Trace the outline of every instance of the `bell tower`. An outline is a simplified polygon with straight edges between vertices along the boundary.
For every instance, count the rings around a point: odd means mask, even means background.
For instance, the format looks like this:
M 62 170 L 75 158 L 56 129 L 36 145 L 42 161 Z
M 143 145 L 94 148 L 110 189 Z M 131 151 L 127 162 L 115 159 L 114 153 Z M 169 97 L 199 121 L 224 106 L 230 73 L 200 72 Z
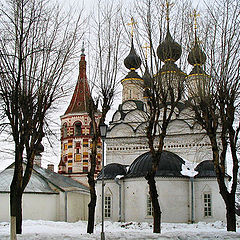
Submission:
M 90 169 L 90 157 L 91 149 L 92 129 L 91 120 L 88 114 L 89 101 L 91 97 L 90 92 L 89 85 L 87 80 L 86 69 L 86 63 L 84 51 L 84 44 L 82 48 L 81 58 L 79 64 L 79 75 L 72 98 L 68 107 L 65 113 L 61 118 L 61 158 L 60 162 L 58 166 L 58 173 L 63 174 L 81 182 L 87 183 L 87 174 Z M 102 148 L 101 142 L 99 139 L 98 148 L 97 159 L 96 174 L 101 171 Z M 96 117 L 97 121 L 101 115 L 99 111 Z

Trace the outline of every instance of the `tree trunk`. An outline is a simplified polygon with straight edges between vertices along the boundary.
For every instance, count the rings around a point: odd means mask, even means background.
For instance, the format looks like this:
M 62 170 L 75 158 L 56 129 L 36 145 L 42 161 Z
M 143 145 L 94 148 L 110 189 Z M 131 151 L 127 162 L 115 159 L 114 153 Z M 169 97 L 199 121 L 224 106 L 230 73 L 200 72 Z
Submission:
M 228 201 L 226 203 L 226 211 L 227 227 L 227 231 L 232 231 L 236 232 L 236 223 L 235 202 L 235 195 L 231 194 L 228 197 Z
M 93 233 L 94 229 L 95 213 L 96 202 L 97 198 L 95 188 L 94 174 L 89 173 L 88 176 L 88 181 L 90 189 L 90 193 L 91 199 L 88 205 L 88 220 L 87 233 Z
M 13 223 L 13 227 L 11 224 L 11 233 L 22 234 L 22 196 L 21 191 L 19 188 L 18 184 L 15 184 L 15 188 L 11 186 L 10 199 L 10 206 L 11 212 L 10 210 L 11 219 L 11 223 Z M 14 227 L 15 229 L 15 230 L 13 229 Z
M 16 221 L 16 233 L 18 234 L 22 234 L 22 194 L 20 193 L 18 193 L 17 197 L 17 201 L 16 206 L 17 204 Z
M 154 178 L 155 173 L 154 175 L 151 171 L 151 173 L 148 173 L 147 177 L 146 175 L 146 180 L 147 180 L 149 185 L 149 189 L 150 197 L 152 202 L 153 208 L 153 232 L 156 233 L 161 233 L 161 211 L 160 206 L 158 200 L 158 195 L 156 185 Z

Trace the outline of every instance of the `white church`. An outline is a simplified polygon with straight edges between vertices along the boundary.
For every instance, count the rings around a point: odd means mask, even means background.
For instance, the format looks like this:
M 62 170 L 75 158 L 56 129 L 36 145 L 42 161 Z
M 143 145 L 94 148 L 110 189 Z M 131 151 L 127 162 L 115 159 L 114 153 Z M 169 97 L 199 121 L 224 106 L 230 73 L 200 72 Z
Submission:
M 149 189 L 145 176 L 150 168 L 152 160 L 144 130 L 146 125 L 147 105 L 147 99 L 145 91 L 151 80 L 147 67 L 145 73 L 141 78 L 136 71 L 141 65 L 140 57 L 136 53 L 132 39 L 130 52 L 124 61 L 125 66 L 130 70 L 126 77 L 122 80 L 122 102 L 113 116 L 109 126 L 106 141 L 106 165 L 104 169 L 105 193 L 104 199 L 105 205 L 104 209 L 105 219 L 112 221 L 136 221 L 141 222 L 152 221 L 153 211 L 149 195 Z M 183 99 L 176 109 L 168 128 L 164 149 L 155 178 L 158 192 L 163 222 L 180 222 L 184 223 L 204 221 L 209 222 L 220 220 L 225 221 L 225 205 L 220 195 L 213 164 L 211 146 L 205 133 L 195 121 L 186 101 Z M 169 73 L 177 75 L 184 74 L 175 63 L 181 56 L 181 46 L 173 40 L 168 27 L 165 40 L 158 47 L 157 52 L 158 56 L 164 63 L 159 73 L 166 77 Z M 206 56 L 195 38 L 195 44 L 188 56 L 188 62 L 193 66 L 190 74 L 185 77 L 185 84 L 194 87 L 198 80 L 207 81 L 208 77 L 202 67 L 206 60 Z M 100 173 L 97 179 L 97 207 L 96 214 L 97 220 L 101 221 L 101 204 L 102 174 Z M 230 180 L 226 176 L 226 181 Z

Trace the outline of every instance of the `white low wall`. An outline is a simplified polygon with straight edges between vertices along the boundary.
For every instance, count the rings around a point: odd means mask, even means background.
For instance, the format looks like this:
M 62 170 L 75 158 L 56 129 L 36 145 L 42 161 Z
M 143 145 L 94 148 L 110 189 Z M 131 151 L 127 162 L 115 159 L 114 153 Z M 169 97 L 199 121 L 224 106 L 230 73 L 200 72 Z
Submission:
M 24 220 L 28 219 L 37 220 L 39 219 L 44 220 L 50 220 L 54 221 L 58 220 L 57 211 L 58 213 L 58 201 L 59 195 L 57 194 L 39 194 L 25 193 L 23 196 L 22 208 L 23 214 L 23 218 Z M 0 222 L 2 222 L 9 221 L 10 217 L 10 194 L 8 193 L 0 193 Z
M 22 206 L 23 212 L 23 219 L 25 220 L 29 219 L 34 220 L 63 221 L 74 222 L 81 220 L 87 220 L 88 212 L 89 194 L 80 192 L 70 192 L 61 192 L 58 194 L 44 194 L 28 193 L 24 193 L 23 198 Z M 5 222 L 9 221 L 10 217 L 10 193 L 0 193 L 0 222 Z M 66 200 L 67 202 L 67 208 L 66 205 Z
M 156 178 L 157 188 L 159 196 L 159 200 L 162 213 L 162 222 L 187 223 L 191 221 L 191 187 L 190 180 L 186 178 Z M 201 179 L 199 178 L 194 180 L 194 218 L 195 222 L 203 221 L 206 222 L 225 221 L 225 206 L 220 194 L 217 182 L 215 178 Z M 122 210 L 121 214 L 122 216 L 121 221 L 153 222 L 152 216 L 147 216 L 147 206 L 148 184 L 144 178 L 132 178 L 128 179 L 120 180 L 122 187 Z M 119 186 L 112 180 L 105 180 L 105 196 L 110 195 L 112 199 L 111 218 L 105 220 L 119 221 Z M 212 217 L 204 217 L 204 203 L 203 196 L 205 192 L 211 193 L 212 201 Z M 96 220 L 101 222 L 101 202 L 102 188 L 101 181 L 97 181 L 96 187 L 97 195 Z

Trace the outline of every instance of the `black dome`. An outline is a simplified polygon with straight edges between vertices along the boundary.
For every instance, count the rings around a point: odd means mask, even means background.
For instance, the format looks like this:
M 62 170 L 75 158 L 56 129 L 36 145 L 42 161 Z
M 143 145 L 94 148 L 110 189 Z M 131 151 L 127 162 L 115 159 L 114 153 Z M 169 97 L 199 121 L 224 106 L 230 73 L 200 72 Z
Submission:
M 126 167 L 120 164 L 116 163 L 112 163 L 107 165 L 104 167 L 104 179 L 113 179 L 118 175 L 126 175 Z M 102 171 L 101 171 L 98 176 L 97 178 L 98 180 L 102 179 Z
M 161 43 L 160 44 L 157 49 L 157 54 L 160 60 L 163 61 L 169 60 L 173 61 L 177 61 L 180 57 L 182 52 L 182 48 L 181 47 L 178 43 L 174 41 L 171 35 L 168 26 L 167 31 L 167 32 L 165 40 Z
M 185 163 L 183 159 L 177 155 L 173 153 L 165 151 L 162 152 L 157 172 L 156 171 L 156 176 L 171 177 L 185 177 L 181 174 L 182 168 L 182 164 L 184 164 Z M 147 173 L 151 168 L 152 158 L 152 156 L 150 152 L 146 152 L 135 159 L 135 160 L 130 166 L 128 173 L 125 177 L 145 177 Z
M 198 178 L 203 177 L 216 177 L 216 173 L 214 168 L 214 164 L 212 160 L 207 160 L 205 161 L 204 161 L 198 164 L 196 168 L 194 170 L 198 172 L 199 173 L 195 176 Z
M 197 65 L 195 64 L 202 65 L 206 62 L 206 54 L 202 51 L 197 42 L 198 41 L 195 41 L 195 45 L 194 46 L 191 50 L 188 56 L 188 62 L 192 65 Z
M 146 66 L 144 74 L 142 77 L 142 78 L 144 81 L 144 88 L 150 88 L 152 87 L 153 79 L 152 79 L 150 74 L 149 71 L 147 63 L 146 62 Z
M 129 55 L 124 59 L 124 64 L 126 68 L 131 69 L 137 69 L 139 68 L 141 64 L 141 60 L 139 56 L 137 55 L 135 50 L 134 47 L 133 43 L 133 39 L 132 37 L 131 48 Z

